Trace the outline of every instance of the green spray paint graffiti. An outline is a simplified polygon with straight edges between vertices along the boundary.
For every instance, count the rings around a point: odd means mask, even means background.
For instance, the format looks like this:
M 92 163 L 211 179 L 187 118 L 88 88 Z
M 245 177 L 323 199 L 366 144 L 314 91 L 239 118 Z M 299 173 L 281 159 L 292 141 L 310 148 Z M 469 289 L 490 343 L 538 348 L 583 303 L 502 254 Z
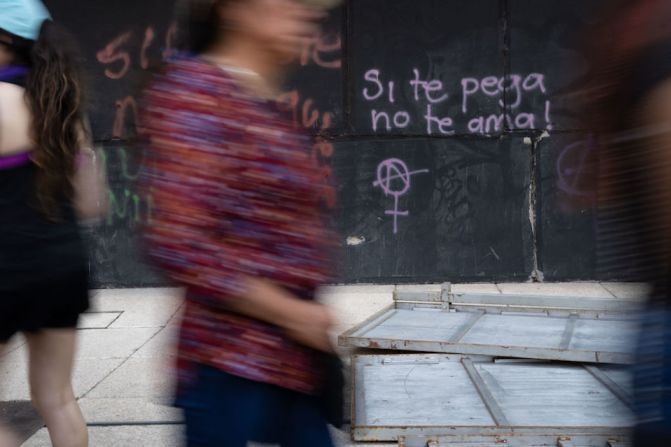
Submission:
M 101 151 L 102 161 L 108 176 L 109 183 L 108 190 L 109 209 L 105 225 L 112 226 L 125 225 L 132 228 L 139 224 L 146 224 L 151 223 L 154 202 L 151 193 L 139 192 L 137 186 L 137 182 L 143 158 L 143 152 L 140 148 L 110 147 Z

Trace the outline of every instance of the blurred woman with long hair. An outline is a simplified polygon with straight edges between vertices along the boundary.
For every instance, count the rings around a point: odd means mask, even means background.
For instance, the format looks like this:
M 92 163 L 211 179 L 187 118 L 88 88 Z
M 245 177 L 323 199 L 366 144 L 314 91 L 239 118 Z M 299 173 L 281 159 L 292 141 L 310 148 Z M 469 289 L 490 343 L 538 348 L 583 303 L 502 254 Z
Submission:
M 671 3 L 667 0 L 626 0 L 608 4 L 609 12 L 597 29 L 590 30 L 590 60 L 594 70 L 587 89 L 587 119 L 598 136 L 598 142 L 592 155 L 593 185 L 599 205 L 599 247 L 598 256 L 601 272 L 611 277 L 648 282 L 652 288 L 641 325 L 634 376 L 634 395 L 637 423 L 635 442 L 638 447 L 671 446 L 671 257 Z
M 274 100 L 289 58 L 298 53 L 302 40 L 314 36 L 317 21 L 324 15 L 322 1 L 282 0 L 192 0 L 184 2 L 182 12 L 186 54 L 169 63 L 146 92 L 142 117 L 149 148 L 143 183 L 155 202 L 151 221 L 144 230 L 148 254 L 188 291 L 179 340 L 177 405 L 185 410 L 187 445 L 243 447 L 250 441 L 277 443 L 287 447 L 331 447 L 323 398 L 327 373 L 323 353 L 333 352 L 327 332 L 332 321 L 326 308 L 314 301 L 315 288 L 332 276 L 330 253 L 334 242 L 320 212 L 321 179 L 310 158 L 308 141 L 277 108 Z
M 78 316 L 88 307 L 88 269 L 84 246 L 78 230 L 77 220 L 97 217 L 104 209 L 95 157 L 86 133 L 82 84 L 78 68 L 79 62 L 68 35 L 53 23 L 46 8 L 37 0 L 0 0 L 0 150 L 0 349 L 18 331 L 26 337 L 29 354 L 29 377 L 32 400 L 47 426 L 53 445 L 57 447 L 78 447 L 88 445 L 86 426 L 72 389 L 71 381 Z

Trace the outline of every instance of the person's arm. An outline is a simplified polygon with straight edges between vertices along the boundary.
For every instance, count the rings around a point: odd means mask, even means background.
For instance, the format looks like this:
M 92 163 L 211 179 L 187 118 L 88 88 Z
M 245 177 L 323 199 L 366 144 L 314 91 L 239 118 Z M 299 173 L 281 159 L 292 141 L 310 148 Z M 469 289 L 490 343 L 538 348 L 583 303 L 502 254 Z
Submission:
M 284 328 L 290 337 L 302 344 L 324 351 L 332 351 L 332 346 L 328 332 L 333 323 L 331 315 L 326 306 L 316 302 L 301 300 L 282 288 L 275 285 L 271 282 L 257 278 L 245 276 L 246 292 L 237 300 L 231 301 L 231 308 L 240 313 L 275 325 Z
M 189 288 L 195 294 L 214 300 L 214 305 L 264 321 L 285 329 L 290 337 L 303 344 L 322 350 L 331 350 L 327 331 L 332 322 L 327 309 L 318 303 L 302 300 L 276 284 L 255 276 L 257 269 L 247 261 L 246 253 L 226 242 L 227 238 L 235 237 L 235 231 L 229 227 L 233 220 L 244 219 L 245 210 L 238 209 L 244 186 L 237 182 L 239 170 L 244 169 L 245 157 L 236 156 L 240 149 L 235 146 L 240 131 L 232 130 L 227 134 L 221 134 L 226 122 L 220 115 L 220 105 L 216 99 L 198 95 L 197 91 L 172 85 L 164 85 L 149 91 L 144 112 L 144 131 L 150 140 L 143 177 L 144 189 L 153 196 L 152 220 L 144 232 L 146 250 L 153 259 L 168 272 L 173 279 Z
M 84 223 L 97 220 L 105 216 L 108 210 L 107 181 L 105 167 L 102 163 L 101 157 L 94 148 L 88 133 L 82 125 L 79 138 L 79 147 L 75 162 L 75 172 L 72 181 L 74 189 L 74 205 L 78 218 Z

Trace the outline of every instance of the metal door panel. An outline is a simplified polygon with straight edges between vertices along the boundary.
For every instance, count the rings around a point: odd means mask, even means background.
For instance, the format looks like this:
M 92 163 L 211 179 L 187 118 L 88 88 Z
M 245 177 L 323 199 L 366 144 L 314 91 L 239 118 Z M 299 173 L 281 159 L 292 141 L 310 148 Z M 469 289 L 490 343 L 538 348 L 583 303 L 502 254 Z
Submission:
M 464 356 L 435 354 L 411 355 L 355 355 L 352 360 L 354 397 L 352 431 L 357 441 L 396 441 L 401 436 L 450 436 L 464 439 L 478 435 L 489 439 L 508 434 L 531 436 L 554 436 L 555 440 L 562 436 L 593 434 L 599 437 L 623 437 L 633 424 L 633 417 L 625 395 L 612 380 L 605 384 L 600 370 L 595 374 L 578 365 L 531 363 L 497 363 L 472 360 Z M 614 377 L 621 373 L 610 370 L 607 377 Z

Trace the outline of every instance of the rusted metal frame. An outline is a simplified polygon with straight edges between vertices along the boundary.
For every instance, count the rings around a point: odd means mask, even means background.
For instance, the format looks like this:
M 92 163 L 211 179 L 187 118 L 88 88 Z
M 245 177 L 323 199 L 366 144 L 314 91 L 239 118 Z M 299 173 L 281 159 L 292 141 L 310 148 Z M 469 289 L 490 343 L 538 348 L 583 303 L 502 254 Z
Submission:
M 565 318 L 576 312 L 576 309 L 542 307 L 540 306 L 533 308 L 529 306 L 521 307 L 514 307 L 506 305 L 492 305 L 464 303 L 456 303 L 450 306 L 450 311 L 461 312 L 472 312 L 476 310 L 480 310 L 484 311 L 488 314 L 511 315 L 519 315 L 542 316 L 557 318 Z M 628 316 L 623 316 L 623 312 L 606 312 L 599 310 L 579 310 L 580 318 L 587 319 L 614 321 L 635 321 Z
M 419 307 L 437 307 L 446 310 L 450 308 L 451 294 L 451 283 L 443 283 L 440 291 L 405 291 L 399 292 L 398 290 L 394 291 L 393 298 L 398 308 L 406 308 L 409 306 L 416 305 Z
M 340 346 L 351 346 L 348 340 L 351 340 L 358 333 L 366 329 L 370 329 L 381 324 L 395 314 L 396 309 L 393 304 L 382 309 L 349 330 L 341 334 L 338 338 Z
M 482 378 L 471 360 L 465 357 L 461 362 L 491 416 L 499 427 L 508 427 L 510 425 L 503 411 Z
M 351 397 L 351 423 L 352 433 L 356 428 L 356 424 L 360 421 L 366 421 L 365 408 L 362 390 L 358 389 L 364 385 L 358 385 L 364 383 L 363 378 L 363 371 L 359 364 L 359 355 L 355 354 L 351 356 L 351 383 L 350 387 Z
M 463 310 L 469 311 L 473 309 L 494 309 L 498 311 L 504 310 L 535 313 L 561 312 L 567 314 L 576 313 L 584 317 L 596 318 L 619 319 L 633 310 L 640 309 L 640 305 L 636 302 L 631 300 L 619 300 L 607 298 L 562 296 L 502 294 L 472 293 L 451 293 L 447 287 L 439 291 L 416 291 L 394 292 L 394 302 L 405 306 L 396 306 L 407 308 L 408 305 L 412 305 L 432 307 L 441 306 L 446 309 Z
M 571 314 L 568 319 L 566 323 L 565 329 L 558 349 L 564 350 L 568 349 L 574 333 L 576 322 L 578 318 L 578 314 Z
M 452 297 L 453 297 L 451 287 L 451 283 L 447 282 L 448 283 L 443 283 L 441 286 L 441 299 L 443 306 L 443 308 L 447 309 L 451 309 L 451 305 Z
M 544 314 L 549 317 L 558 316 L 566 316 L 577 313 L 592 319 L 624 321 L 633 321 L 633 318 L 624 317 L 621 312 L 610 311 L 606 311 L 599 309 L 579 309 L 559 307 L 524 305 L 468 303 L 453 302 L 451 308 L 458 311 L 472 311 L 472 309 L 487 310 L 491 309 L 500 312 L 526 313 L 532 315 L 540 315 Z M 553 314 L 550 312 L 562 312 L 565 314 Z
M 486 312 L 480 311 L 476 312 L 451 336 L 448 341 L 450 343 L 458 343 L 477 322 L 478 322 Z
M 444 341 L 428 340 L 415 340 L 356 336 L 380 325 L 395 314 L 396 309 L 392 306 L 382 310 L 363 322 L 338 337 L 340 346 L 371 348 L 427 352 L 482 355 L 489 356 L 502 356 L 576 362 L 597 363 L 628 364 L 633 361 L 633 355 L 628 353 L 584 351 L 563 349 L 559 347 L 555 348 L 536 348 L 520 346 L 505 346 L 455 343 L 451 338 Z M 564 342 L 568 337 L 569 329 L 564 334 Z M 431 308 L 437 312 L 442 312 L 437 308 Z
M 458 309 L 462 307 L 468 308 L 489 307 L 527 310 L 539 313 L 545 311 L 559 311 L 582 314 L 586 313 L 591 314 L 608 313 L 617 315 L 624 314 L 640 308 L 640 304 L 631 300 L 618 300 L 609 298 L 562 296 L 533 295 L 494 294 L 479 293 L 460 293 L 452 294 L 450 302 L 452 308 Z
M 466 357 L 475 363 L 492 363 L 494 359 L 490 356 L 477 356 L 448 353 L 427 353 L 423 354 L 411 353 L 391 353 L 387 354 L 371 353 L 352 354 L 357 360 L 365 358 L 371 359 L 368 364 L 387 365 L 430 364 L 438 364 L 444 361 L 461 362 Z
M 630 408 L 633 409 L 633 397 L 624 389 L 597 367 L 589 365 L 583 365 L 584 368 L 597 380 L 602 384 L 621 401 Z
M 631 429 L 627 428 L 605 427 L 513 427 L 505 429 L 494 427 L 473 426 L 469 427 L 457 426 L 448 426 L 444 427 L 384 427 L 375 433 L 385 434 L 384 438 L 355 439 L 359 441 L 404 441 L 407 447 L 425 447 L 428 441 L 438 442 L 440 447 L 462 447 L 476 443 L 499 443 L 503 446 L 518 447 L 527 447 L 531 445 L 556 445 L 559 439 L 572 439 L 579 442 L 579 446 L 607 447 L 610 442 L 613 446 L 622 447 L 628 447 L 631 440 Z M 365 428 L 377 430 L 374 426 Z M 395 428 L 395 432 L 388 431 Z
M 626 353 L 600 352 L 572 350 L 563 350 L 556 348 L 543 348 L 489 345 L 470 344 L 423 340 L 388 339 L 381 338 L 361 337 L 347 337 L 343 335 L 340 339 L 340 345 L 344 346 L 408 351 L 421 352 L 447 353 L 467 355 L 479 355 L 495 357 L 506 357 L 528 359 L 593 363 L 630 364 L 633 360 L 633 355 Z
M 425 310 L 429 310 L 444 311 L 449 309 L 445 307 L 442 303 L 438 302 L 434 302 L 430 303 L 418 301 L 395 301 L 395 308 L 401 310 L 419 310 L 417 309 Z
M 437 356 L 433 356 L 433 358 L 422 358 L 421 356 L 412 358 L 409 358 L 405 356 L 398 356 L 394 355 L 384 359 L 380 363 L 383 365 L 436 365 L 441 363 L 441 361 L 446 359 Z
M 607 440 L 603 437 L 596 439 L 592 438 L 595 443 L 585 444 L 589 440 L 582 437 L 575 439 L 565 440 L 561 439 L 555 440 L 551 437 L 515 438 L 510 439 L 506 438 L 499 438 L 480 441 L 461 441 L 442 443 L 439 439 L 431 438 L 410 438 L 400 437 L 398 443 L 398 447 L 490 447 L 496 444 L 497 446 L 505 443 L 505 447 L 527 447 L 530 445 L 550 445 L 549 442 L 558 442 L 554 446 L 563 447 L 578 447 L 573 441 L 580 442 L 579 447 L 633 447 L 630 442 L 623 442 Z
M 511 447 L 527 447 L 531 445 L 542 445 L 569 446 L 578 445 L 582 447 L 631 447 L 631 441 L 630 434 L 625 432 L 615 433 L 609 433 L 603 430 L 588 430 L 572 429 L 565 434 L 545 433 L 539 431 L 531 432 L 526 431 L 522 432 L 515 431 L 494 433 L 487 435 L 469 435 L 450 434 L 429 436 L 425 435 L 402 435 L 398 437 L 398 447 L 426 447 L 430 446 L 443 447 L 477 447 L 483 445 L 489 446 L 493 444 Z

